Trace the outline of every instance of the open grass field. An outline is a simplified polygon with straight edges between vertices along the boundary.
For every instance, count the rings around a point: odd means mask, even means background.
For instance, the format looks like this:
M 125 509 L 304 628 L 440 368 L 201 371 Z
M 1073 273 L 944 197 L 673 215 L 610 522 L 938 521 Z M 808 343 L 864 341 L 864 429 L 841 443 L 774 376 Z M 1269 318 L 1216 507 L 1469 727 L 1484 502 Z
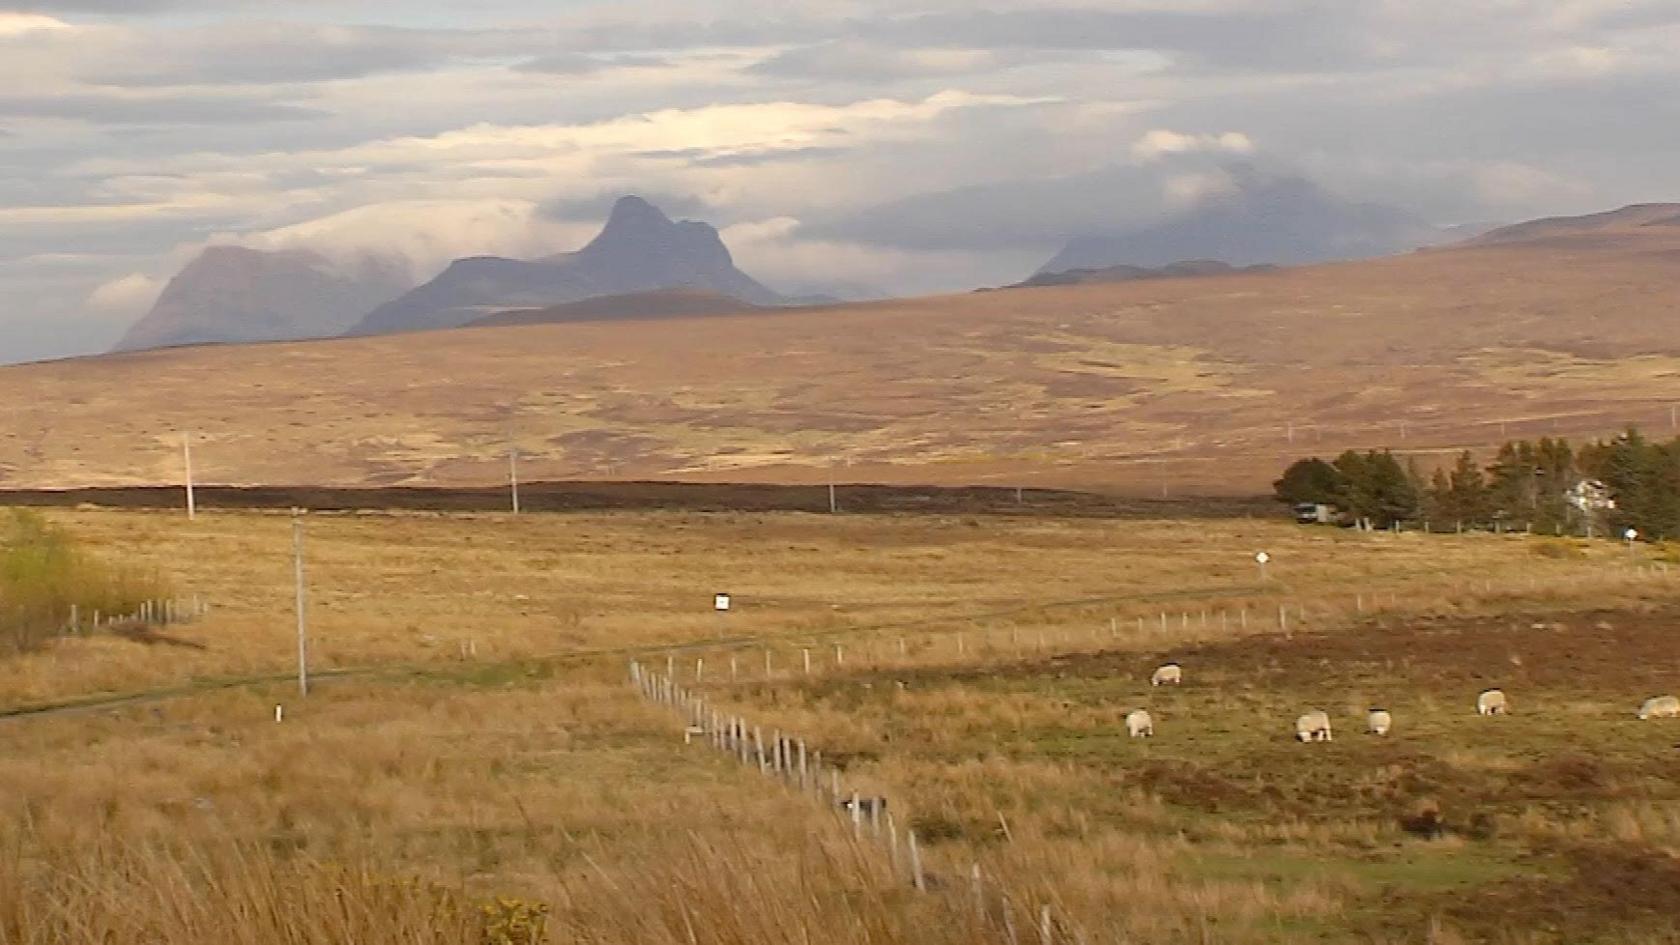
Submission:
M 0 719 L 0 943 L 195 941 L 523 942 L 535 902 L 547 906 L 548 941 L 603 943 L 1039 942 L 1045 906 L 1053 942 L 1672 942 L 1680 866 L 1679 722 L 1635 722 L 1639 699 L 1680 689 L 1670 630 L 1680 618 L 1680 577 L 1660 550 L 1517 536 L 1368 535 L 1239 519 L 1213 522 L 648 512 L 526 516 L 403 514 L 309 516 L 306 527 L 315 694 L 295 696 L 290 517 L 270 513 L 46 512 L 103 558 L 159 574 L 179 593 L 204 595 L 212 612 L 149 646 L 110 637 L 72 638 L 0 666 L 0 710 L 136 696 L 136 700 Z M 821 803 L 682 738 L 678 717 L 639 698 L 624 678 L 631 658 L 676 675 L 714 703 L 810 740 L 857 790 L 882 792 L 922 841 L 930 890 L 913 891 L 877 839 L 859 839 Z M 1331 713 L 1336 741 L 1303 746 L 1289 739 L 1293 717 L 1311 707 Z M 1512 694 L 1510 717 L 1475 717 L 1474 694 L 1492 684 Z M 1362 734 L 1362 710 L 1375 703 L 1393 710 L 1396 730 L 1384 740 Z M 1154 740 L 1125 739 L 1123 714 L 1146 704 L 1157 716 Z M 1151 690 L 1147 672 L 1168 657 L 1186 666 L 1183 687 Z M 1251 556 L 1262 547 L 1275 557 L 1263 582 Z M 716 591 L 734 594 L 734 612 L 711 612 Z M 1428 810 L 1445 826 L 1440 837 L 1418 827 Z
M 162 484 L 181 480 L 180 435 L 192 432 L 200 481 L 236 485 L 482 485 L 505 481 L 509 443 L 518 445 L 526 479 L 854 482 L 1067 486 L 1143 495 L 1255 495 L 1302 453 L 1391 446 L 1431 461 L 1462 448 L 1486 449 L 1515 437 L 1608 435 L 1635 423 L 1659 434 L 1671 427 L 1680 359 L 1672 294 L 1677 228 L 1611 224 L 1601 231 L 1261 274 L 993 292 L 832 308 L 617 323 L 520 326 L 294 344 L 204 347 L 3 368 L 0 382 L 0 488 Z

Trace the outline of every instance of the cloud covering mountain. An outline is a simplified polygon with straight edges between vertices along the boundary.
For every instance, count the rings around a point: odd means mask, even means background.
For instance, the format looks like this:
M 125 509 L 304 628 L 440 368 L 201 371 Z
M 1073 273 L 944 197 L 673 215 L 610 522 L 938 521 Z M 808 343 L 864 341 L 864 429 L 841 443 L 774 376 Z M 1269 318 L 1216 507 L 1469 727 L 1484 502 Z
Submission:
M 371 260 L 345 270 L 319 254 L 301 250 L 265 251 L 237 246 L 214 246 L 206 249 L 164 287 L 154 306 L 116 344 L 117 351 L 197 343 L 265 341 L 329 337 L 343 333 L 368 308 L 404 290 L 411 284 L 401 268 Z
M 1211 259 L 1239 266 L 1297 264 L 1388 255 L 1439 242 L 1445 238 L 1443 231 L 1395 208 L 1340 198 L 1302 178 L 1262 174 L 1249 167 L 1233 168 L 1231 189 L 1212 193 L 1191 210 L 1165 222 L 1123 233 L 1083 235 L 1073 240 L 1039 270 L 1045 274 L 1123 266 L 1157 267 L 1188 259 Z
M 776 305 L 782 298 L 736 268 L 726 246 L 713 226 L 697 221 L 675 222 L 643 198 L 628 195 L 616 202 L 601 233 L 575 253 L 528 261 L 494 257 L 458 259 L 436 278 L 371 312 L 354 326 L 352 334 L 373 334 L 458 327 L 508 309 L 548 307 L 590 298 L 678 288 L 710 290 L 755 305 Z

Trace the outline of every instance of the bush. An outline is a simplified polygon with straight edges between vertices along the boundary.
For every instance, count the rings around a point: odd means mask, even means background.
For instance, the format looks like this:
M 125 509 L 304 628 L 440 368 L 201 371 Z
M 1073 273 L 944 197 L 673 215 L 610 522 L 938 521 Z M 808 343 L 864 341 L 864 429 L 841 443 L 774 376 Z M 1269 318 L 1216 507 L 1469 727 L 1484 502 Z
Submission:
M 1561 560 L 1567 560 L 1580 559 L 1586 557 L 1586 552 L 1578 543 L 1563 539 L 1541 539 L 1535 541 L 1532 546 L 1533 552 L 1542 557 Z
M 38 512 L 17 510 L 0 526 L 0 652 L 20 652 L 35 648 L 66 631 L 74 607 L 87 617 L 98 611 L 108 614 L 133 613 L 143 601 L 167 597 L 160 580 L 145 578 L 131 571 L 111 567 L 86 555 L 68 534 L 47 522 Z

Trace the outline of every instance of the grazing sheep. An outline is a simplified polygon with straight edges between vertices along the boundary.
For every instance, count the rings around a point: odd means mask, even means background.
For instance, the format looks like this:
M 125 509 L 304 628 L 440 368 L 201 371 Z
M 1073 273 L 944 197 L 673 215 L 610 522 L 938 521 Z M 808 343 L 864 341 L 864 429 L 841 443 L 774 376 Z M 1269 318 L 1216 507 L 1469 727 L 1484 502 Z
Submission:
M 1477 710 L 1479 715 L 1487 716 L 1508 714 L 1508 701 L 1504 692 L 1500 689 L 1489 689 L 1480 693 L 1477 699 Z
M 1673 696 L 1660 696 L 1645 700 L 1638 711 L 1638 719 L 1647 720 L 1655 718 L 1673 718 L 1680 717 L 1680 699 Z
M 1331 725 L 1328 715 L 1322 711 L 1312 711 L 1300 716 L 1297 720 L 1295 738 L 1301 742 L 1320 741 L 1328 742 L 1332 740 Z
M 1368 733 L 1380 736 L 1387 735 L 1392 726 L 1392 716 L 1387 710 L 1379 708 L 1371 708 L 1367 714 Z
M 1182 683 L 1182 667 L 1176 663 L 1166 663 L 1154 670 L 1151 681 L 1152 686 L 1159 686 L 1167 684 L 1178 685 Z
M 1133 738 L 1153 736 L 1153 725 L 1152 718 L 1149 712 L 1142 709 L 1131 711 L 1126 717 L 1126 725 L 1129 736 Z

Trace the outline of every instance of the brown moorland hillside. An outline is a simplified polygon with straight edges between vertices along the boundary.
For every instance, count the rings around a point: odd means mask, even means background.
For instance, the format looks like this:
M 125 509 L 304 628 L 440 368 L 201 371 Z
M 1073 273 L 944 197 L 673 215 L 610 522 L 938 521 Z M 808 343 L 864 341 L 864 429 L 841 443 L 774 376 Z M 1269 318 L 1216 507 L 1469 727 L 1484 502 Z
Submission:
M 1262 490 L 1289 457 L 1356 446 L 1395 446 L 1427 458 L 1516 436 L 1606 434 L 1633 422 L 1666 433 L 1680 386 L 1680 227 L 1656 226 L 1640 212 L 1509 239 L 1368 261 L 1224 277 L 1029 289 L 827 308 L 622 322 L 501 327 L 317 342 L 177 349 L 0 369 L 0 484 L 16 488 L 177 482 L 181 431 L 193 431 L 200 480 L 232 484 L 489 484 L 503 479 L 510 437 L 529 479 L 612 478 L 813 482 L 840 481 L 1070 485 L 1147 493 L 1244 493 Z

